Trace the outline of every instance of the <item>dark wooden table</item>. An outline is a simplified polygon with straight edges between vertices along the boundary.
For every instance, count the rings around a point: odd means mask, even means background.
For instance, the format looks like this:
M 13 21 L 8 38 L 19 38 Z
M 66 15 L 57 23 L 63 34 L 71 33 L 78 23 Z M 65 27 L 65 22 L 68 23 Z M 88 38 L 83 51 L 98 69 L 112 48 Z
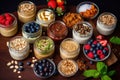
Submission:
M 18 75 L 20 75 L 23 77 L 20 80 L 43 80 L 39 78 L 34 74 L 32 67 L 31 69 L 31 67 L 26 65 L 27 60 L 28 61 L 31 61 L 33 56 L 35 55 L 33 54 L 35 53 L 31 52 L 28 58 L 22 61 L 24 64 L 24 68 L 26 69 L 19 74 L 13 72 L 13 70 L 9 69 L 10 68 L 6 65 L 9 61 L 13 60 L 10 56 L 8 49 L 7 45 L 6 47 L 6 42 L 10 40 L 13 37 L 7 38 L 0 35 L 0 80 L 19 80 L 18 78 Z M 110 71 L 112 69 L 115 69 L 117 72 L 117 74 L 111 78 L 114 80 L 119 80 L 120 72 L 120 63 L 119 59 L 120 53 L 120 46 L 118 45 L 111 44 L 112 49 L 116 49 L 117 50 L 116 52 L 112 52 L 113 55 L 113 53 L 117 56 L 118 60 L 118 61 L 109 67 Z M 74 77 L 66 78 L 62 76 L 58 73 L 57 73 L 53 76 L 48 79 L 50 80 L 86 80 L 84 79 L 89 80 L 93 80 L 91 79 L 87 79 L 82 75 L 82 71 L 79 70 L 76 75 L 72 76 Z M 60 55 L 59 52 L 59 45 L 61 41 L 57 42 L 55 42 L 55 52 L 53 56 L 53 58 L 52 58 L 56 65 L 58 64 L 60 60 L 62 60 L 59 55 Z M 91 65 L 90 66 L 89 60 L 83 55 L 82 48 L 82 44 L 81 46 L 80 54 L 78 58 L 79 59 L 83 59 L 87 62 L 86 64 L 91 68 L 95 68 L 95 64 Z M 116 36 L 120 37 L 120 32 L 119 34 L 120 27 L 119 29 L 119 24 L 117 24 L 117 27 L 113 34 L 109 36 L 105 36 L 105 37 L 108 41 L 112 36 Z M 95 26 L 96 24 L 96 18 L 95 20 L 89 21 L 93 24 L 94 28 L 94 33 L 93 37 L 99 34 L 96 30 Z M 19 30 L 17 34 L 15 36 L 21 35 L 21 29 L 23 24 L 18 20 L 18 24 Z M 67 6 L 67 12 L 75 12 L 75 6 Z M 48 7 L 46 6 L 40 6 L 39 5 L 38 10 L 44 8 Z M 71 29 L 70 31 L 69 29 L 69 33 L 67 37 L 72 37 Z M 61 17 L 57 17 L 56 20 L 60 20 L 63 18 Z M 14 13 L 17 17 L 17 13 L 15 12 Z M 31 48 L 32 50 L 32 46 L 31 44 Z

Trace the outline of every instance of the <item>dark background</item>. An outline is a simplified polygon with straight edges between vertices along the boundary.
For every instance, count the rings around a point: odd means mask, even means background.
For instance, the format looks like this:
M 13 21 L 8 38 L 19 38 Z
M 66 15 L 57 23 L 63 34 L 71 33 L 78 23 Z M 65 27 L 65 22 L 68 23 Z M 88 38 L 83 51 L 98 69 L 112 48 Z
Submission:
M 67 0 L 67 5 L 76 5 L 80 3 L 80 2 L 87 1 L 91 1 L 95 3 L 99 6 L 100 10 L 100 13 L 105 12 L 111 12 L 116 15 L 119 20 L 120 18 L 120 9 L 119 4 L 120 6 L 119 2 L 116 1 L 118 0 Z M 7 12 L 13 12 L 17 11 L 18 4 L 23 1 L 26 1 L 24 0 L 0 0 L 0 14 Z M 47 5 L 47 0 L 29 0 L 33 2 L 38 6 L 43 5 Z

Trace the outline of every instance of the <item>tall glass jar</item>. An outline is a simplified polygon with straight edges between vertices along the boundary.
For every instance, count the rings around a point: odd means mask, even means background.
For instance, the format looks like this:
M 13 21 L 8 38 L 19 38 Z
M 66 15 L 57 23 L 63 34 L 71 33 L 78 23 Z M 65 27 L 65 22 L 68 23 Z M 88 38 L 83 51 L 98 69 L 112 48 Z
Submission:
M 22 30 L 22 34 L 25 39 L 30 43 L 34 43 L 35 40 L 39 38 L 42 34 L 42 28 L 39 24 L 34 21 L 30 21 L 32 22 L 28 22 L 23 25 Z
M 36 7 L 34 3 L 30 1 L 25 1 L 21 2 L 18 6 L 18 12 L 17 10 L 19 20 L 24 23 L 31 21 L 33 21 L 35 19 L 36 13 Z
M 78 57 L 80 49 L 79 43 L 77 42 L 75 42 L 77 41 L 71 38 L 67 38 L 65 39 L 64 39 L 60 45 L 60 55 L 62 59 L 68 59 L 66 58 L 72 59 L 76 59 Z
M 117 21 L 117 19 L 115 15 L 109 12 L 105 12 L 103 13 L 98 17 L 97 22 L 97 26 L 96 26 L 99 33 L 103 35 L 109 35 L 113 33 L 116 27 Z
M 34 46 L 34 53 L 37 59 L 48 58 L 46 57 L 51 57 L 54 52 L 55 48 L 55 45 L 52 39 L 46 36 L 43 36 L 41 37 L 35 41 Z
M 92 36 L 93 32 L 93 28 L 91 24 L 87 22 L 84 21 L 79 23 L 75 25 L 74 26 L 72 32 L 73 36 L 73 40 L 74 38 L 78 43 L 83 44 L 87 43 L 87 42 Z
M 55 21 L 55 16 L 54 12 L 50 9 L 46 9 L 48 8 L 44 9 L 40 9 L 37 14 L 36 22 L 40 24 L 42 27 L 43 25 L 43 29 L 46 30 L 46 29 L 51 22 L 54 21 Z
M 55 21 L 50 23 L 48 28 L 47 31 L 48 36 L 54 40 L 59 40 L 63 39 L 67 36 L 68 32 L 68 30 L 64 22 L 60 21 Z
M 12 16 L 11 17 L 14 19 L 13 22 L 11 24 L 7 25 L 0 24 L 0 29 L 1 35 L 3 35 L 5 37 L 9 37 L 13 36 L 17 33 L 18 29 L 17 21 L 16 17 L 12 14 L 10 13 L 6 13 Z M 3 15 L 4 15 L 4 14 L 3 13 Z
M 26 40 L 27 39 L 25 39 L 21 36 L 17 36 L 13 38 L 7 43 L 8 49 L 9 47 L 9 52 L 12 58 L 16 60 L 22 60 L 26 58 L 27 56 L 28 58 L 29 52 L 29 47 L 30 49 L 29 44 Z

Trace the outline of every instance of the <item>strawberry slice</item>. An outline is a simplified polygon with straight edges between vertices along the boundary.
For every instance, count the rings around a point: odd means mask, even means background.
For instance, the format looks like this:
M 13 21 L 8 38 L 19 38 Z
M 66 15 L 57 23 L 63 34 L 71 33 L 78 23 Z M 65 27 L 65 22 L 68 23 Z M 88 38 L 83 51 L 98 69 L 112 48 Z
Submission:
M 58 6 L 63 6 L 65 2 L 63 1 L 65 0 L 56 0 Z
M 106 46 L 107 44 L 107 40 L 100 40 L 99 42 L 102 46 Z
M 97 36 L 96 37 L 97 40 L 102 40 L 103 38 L 103 36 L 101 35 L 99 35 Z

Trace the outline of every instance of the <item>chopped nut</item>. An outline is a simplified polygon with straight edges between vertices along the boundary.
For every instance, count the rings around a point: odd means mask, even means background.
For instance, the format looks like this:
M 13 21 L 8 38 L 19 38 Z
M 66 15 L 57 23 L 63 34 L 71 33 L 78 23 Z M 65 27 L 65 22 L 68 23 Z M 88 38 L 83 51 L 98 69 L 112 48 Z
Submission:
M 23 77 L 19 75 L 18 78 L 22 78 Z
M 35 65 L 33 64 L 29 65 L 32 67 Z
M 8 68 L 13 69 L 15 67 L 12 65 Z
M 10 66 L 11 64 L 11 62 L 9 62 L 8 61 L 7 66 Z
M 19 71 L 16 73 L 20 74 L 22 72 Z

